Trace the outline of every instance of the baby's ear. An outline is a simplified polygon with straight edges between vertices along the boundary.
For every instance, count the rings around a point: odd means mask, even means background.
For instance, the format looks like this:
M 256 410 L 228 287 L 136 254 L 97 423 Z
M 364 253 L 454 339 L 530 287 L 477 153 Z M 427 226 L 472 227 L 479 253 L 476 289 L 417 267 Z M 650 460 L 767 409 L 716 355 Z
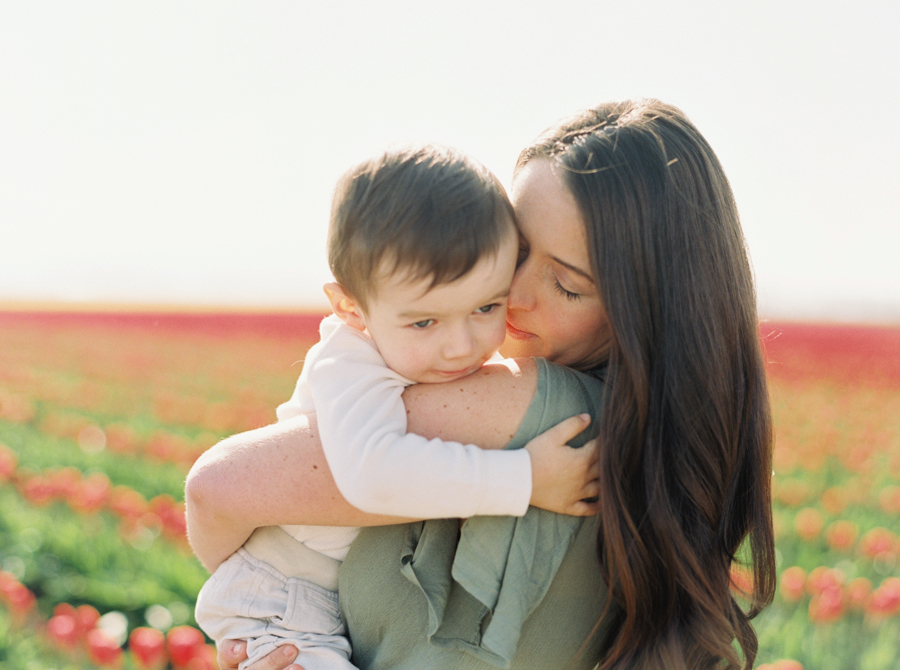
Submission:
M 333 282 L 324 284 L 323 288 L 328 298 L 333 310 L 334 314 L 340 318 L 345 324 L 360 331 L 365 331 L 366 327 L 364 315 L 358 302 L 351 296 L 346 291 L 342 286 Z

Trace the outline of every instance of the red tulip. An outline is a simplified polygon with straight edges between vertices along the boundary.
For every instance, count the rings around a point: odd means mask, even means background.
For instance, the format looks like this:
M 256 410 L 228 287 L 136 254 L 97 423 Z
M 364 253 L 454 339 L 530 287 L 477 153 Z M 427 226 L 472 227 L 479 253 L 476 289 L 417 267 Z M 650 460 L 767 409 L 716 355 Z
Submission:
M 178 668 L 186 667 L 190 660 L 200 652 L 206 643 L 203 633 L 199 630 L 191 626 L 184 625 L 171 628 L 166 635 L 166 643 L 168 652 L 172 665 Z
M 754 589 L 754 580 L 753 573 L 746 567 L 738 565 L 732 565 L 730 572 L 731 586 L 734 591 L 741 595 L 748 596 L 752 594 Z
M 10 481 L 13 477 L 17 466 L 17 458 L 14 452 L 5 445 L 0 442 L 0 482 Z
M 888 514 L 895 514 L 900 512 L 900 487 L 896 486 L 887 486 L 879 494 L 879 504 L 883 511 Z
M 814 597 L 829 589 L 835 589 L 840 590 L 844 584 L 845 578 L 843 572 L 834 568 L 828 568 L 824 566 L 819 566 L 811 571 L 807 579 L 806 586 L 807 592 Z
M 105 506 L 111 486 L 109 478 L 104 473 L 96 472 L 86 477 L 70 498 L 70 505 L 77 511 L 85 513 L 95 512 L 101 509 Z
M 164 430 L 157 430 L 149 439 L 145 448 L 147 453 L 164 462 L 169 462 L 178 460 L 183 452 L 190 448 L 190 444 L 187 439 Z
M 0 390 L 0 418 L 15 423 L 24 423 L 30 421 L 34 418 L 35 412 L 33 405 L 29 400 L 23 397 Z
M 842 589 L 838 586 L 828 586 L 812 597 L 809 606 L 809 619 L 818 623 L 830 623 L 839 620 L 843 614 L 846 608 L 846 603 Z
M 53 497 L 53 491 L 49 481 L 43 475 L 32 475 L 24 480 L 21 485 L 21 493 L 26 500 L 35 505 L 41 506 L 50 502 Z
M 872 583 L 869 579 L 862 577 L 857 577 L 849 582 L 846 587 L 846 594 L 849 608 L 858 611 L 863 610 L 865 607 L 872 589 Z
M 772 663 L 767 663 L 759 665 L 756 670 L 803 670 L 802 664 L 794 660 L 783 659 L 775 661 Z
M 900 612 L 900 578 L 894 577 L 889 577 L 882 582 L 870 595 L 866 608 L 867 613 L 878 618 L 882 618 L 892 616 Z
M 818 537 L 822 531 L 824 524 L 824 520 L 821 513 L 816 509 L 807 507 L 799 511 L 795 517 L 794 526 L 797 533 L 803 540 L 810 541 Z
M 835 486 L 825 490 L 820 497 L 819 502 L 824 509 L 830 514 L 836 516 L 842 514 L 846 509 L 848 502 L 848 495 L 844 488 L 839 486 Z
M 102 667 L 116 667 L 120 665 L 122 656 L 122 650 L 118 643 L 104 630 L 97 628 L 93 628 L 86 633 L 85 641 L 89 657 L 93 662 Z
M 53 490 L 54 497 L 70 500 L 82 483 L 82 473 L 74 467 L 65 467 L 50 473 L 45 473 Z
M 19 584 L 19 580 L 11 573 L 0 570 L 0 597 L 5 597 L 7 592 L 18 584 Z
M 164 532 L 170 539 L 181 540 L 186 539 L 186 522 L 184 504 L 176 501 L 170 496 L 166 494 L 162 494 L 153 498 L 149 503 L 150 510 L 158 516 L 162 524 L 162 528 Z
M 893 553 L 895 546 L 896 536 L 888 529 L 881 527 L 875 527 L 864 534 L 859 543 L 859 549 L 862 554 L 869 558 L 874 558 L 878 555 L 884 553 Z
M 138 440 L 133 430 L 125 424 L 112 424 L 107 426 L 105 431 L 107 443 L 107 448 L 112 452 L 120 454 L 136 453 L 139 449 Z
M 203 645 L 203 647 L 197 650 L 194 657 L 187 663 L 186 670 L 218 670 L 217 658 L 216 653 L 216 649 L 214 645 Z
M 13 610 L 18 613 L 25 613 L 32 609 L 36 603 L 36 598 L 33 592 L 25 586 L 20 584 L 18 589 L 15 590 L 10 598 L 10 604 Z
M 69 615 L 77 620 L 77 611 L 75 607 L 68 603 L 62 602 L 54 606 L 53 613 L 54 616 L 59 615 Z
M 797 566 L 787 568 L 782 574 L 780 582 L 780 592 L 784 600 L 791 602 L 798 602 L 803 596 L 807 578 L 806 572 L 801 568 Z
M 33 593 L 16 578 L 13 574 L 4 571 L 0 571 L 0 601 L 4 601 L 17 619 L 29 613 L 36 603 L 36 599 Z
M 833 522 L 828 527 L 825 534 L 827 542 L 832 549 L 843 551 L 849 551 L 854 545 L 858 535 L 858 527 L 854 522 L 843 520 Z
M 94 629 L 100 619 L 100 615 L 97 609 L 90 605 L 85 604 L 76 608 L 76 621 L 78 625 L 79 636 L 84 637 L 92 630 Z
M 804 670 L 803 665 L 799 662 L 795 660 L 787 659 L 783 659 L 775 662 L 772 665 L 773 670 Z
M 795 479 L 784 479 L 777 482 L 773 493 L 775 497 L 789 507 L 794 507 L 804 503 L 810 498 L 810 494 L 809 487 L 802 481 Z
M 165 635 L 157 629 L 146 627 L 137 627 L 130 633 L 128 646 L 133 655 L 138 666 L 147 669 L 158 668 L 165 664 L 167 657 Z
M 108 500 L 108 505 L 111 511 L 119 516 L 135 522 L 139 517 L 147 511 L 147 502 L 141 494 L 125 486 L 114 486 L 109 493 Z
M 51 617 L 47 623 L 47 631 L 48 635 L 54 643 L 63 648 L 70 650 L 76 647 L 79 639 L 77 622 L 74 616 L 69 614 L 58 614 Z

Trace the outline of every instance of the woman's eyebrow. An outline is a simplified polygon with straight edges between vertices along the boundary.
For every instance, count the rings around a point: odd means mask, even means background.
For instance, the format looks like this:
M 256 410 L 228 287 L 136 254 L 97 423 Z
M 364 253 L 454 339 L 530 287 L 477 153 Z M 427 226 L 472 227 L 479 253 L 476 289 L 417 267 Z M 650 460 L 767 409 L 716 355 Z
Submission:
M 594 278 L 590 273 L 583 270 L 576 266 L 566 262 L 555 256 L 550 256 L 550 258 L 556 262 L 574 273 L 579 275 L 594 284 Z

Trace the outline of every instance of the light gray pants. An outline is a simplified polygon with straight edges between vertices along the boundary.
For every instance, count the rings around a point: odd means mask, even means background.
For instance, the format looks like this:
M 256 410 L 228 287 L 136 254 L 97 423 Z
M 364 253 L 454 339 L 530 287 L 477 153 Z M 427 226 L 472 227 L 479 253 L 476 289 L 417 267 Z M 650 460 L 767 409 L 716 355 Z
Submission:
M 294 644 L 301 652 L 295 662 L 308 670 L 357 670 L 349 661 L 351 651 L 338 605 L 338 594 L 303 579 L 285 576 L 273 567 L 241 548 L 220 566 L 202 588 L 198 597 L 195 614 L 198 625 L 217 642 L 227 639 L 247 639 L 248 660 L 239 665 L 241 670 L 285 643 Z

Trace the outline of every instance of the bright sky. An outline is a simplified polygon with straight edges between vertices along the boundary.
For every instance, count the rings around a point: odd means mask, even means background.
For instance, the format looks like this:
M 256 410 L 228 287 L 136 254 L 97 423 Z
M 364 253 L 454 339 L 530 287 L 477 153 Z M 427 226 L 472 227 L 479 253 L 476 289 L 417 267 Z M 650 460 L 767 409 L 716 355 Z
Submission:
M 98 1 L 56 2 L 0 0 L 0 299 L 324 307 L 320 286 L 330 278 L 324 258 L 325 229 L 334 180 L 354 162 L 396 141 L 433 140 L 456 146 L 485 162 L 507 184 L 518 150 L 557 118 L 595 102 L 625 97 L 654 96 L 682 107 L 717 150 L 734 187 L 757 277 L 761 311 L 771 317 L 900 321 L 900 42 L 900 5 L 893 1 L 828 2 L 824 0 L 643 2 L 454 0 L 450 2 L 335 0 L 275 2 Z

